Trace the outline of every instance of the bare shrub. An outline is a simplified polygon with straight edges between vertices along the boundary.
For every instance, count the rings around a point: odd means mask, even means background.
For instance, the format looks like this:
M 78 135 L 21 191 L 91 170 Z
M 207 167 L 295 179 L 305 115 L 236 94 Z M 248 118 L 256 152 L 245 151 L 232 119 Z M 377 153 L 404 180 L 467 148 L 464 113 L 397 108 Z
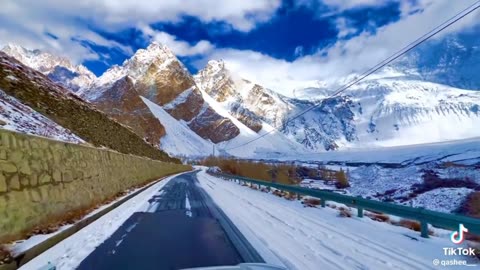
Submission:
M 458 212 L 465 215 L 471 216 L 476 218 L 480 218 L 480 191 L 470 193 L 467 197 L 460 208 Z
M 399 226 L 400 226 L 416 231 L 421 231 L 421 224 L 419 222 L 410 220 L 402 219 L 398 223 L 394 223 Z
M 348 218 L 352 217 L 352 213 L 350 209 L 348 208 L 343 207 L 339 207 L 339 212 L 338 216 L 341 217 L 348 217 Z
M 366 216 L 375 221 L 384 222 L 390 222 L 390 217 L 387 215 L 380 213 L 366 212 L 365 215 Z
M 341 169 L 341 170 L 335 173 L 336 185 L 337 188 L 345 188 L 350 187 L 349 181 L 347 175 L 343 169 Z
M 304 198 L 302 202 L 302 204 L 306 207 L 315 207 L 321 204 L 321 200 L 317 198 Z

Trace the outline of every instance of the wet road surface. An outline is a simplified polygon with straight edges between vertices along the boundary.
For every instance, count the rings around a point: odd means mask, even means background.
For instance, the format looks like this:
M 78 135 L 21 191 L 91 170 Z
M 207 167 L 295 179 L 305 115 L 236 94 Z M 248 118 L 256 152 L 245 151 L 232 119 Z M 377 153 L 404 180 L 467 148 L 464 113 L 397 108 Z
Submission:
M 125 269 L 146 270 L 179 269 L 193 267 L 225 265 L 234 265 L 244 262 L 264 262 L 261 258 L 223 213 L 198 185 L 195 172 L 180 175 L 171 180 L 153 197 L 149 201 L 150 206 L 146 212 L 138 212 L 132 215 L 118 230 L 83 261 L 78 268 L 82 270 Z

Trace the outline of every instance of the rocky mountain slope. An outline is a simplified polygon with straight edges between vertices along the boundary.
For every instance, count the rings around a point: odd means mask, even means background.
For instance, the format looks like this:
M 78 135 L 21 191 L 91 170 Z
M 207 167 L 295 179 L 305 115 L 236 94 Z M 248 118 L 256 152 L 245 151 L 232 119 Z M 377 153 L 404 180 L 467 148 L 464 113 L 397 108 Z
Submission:
M 347 98 L 343 97 L 328 99 L 324 100 L 323 105 L 310 111 L 304 115 L 293 121 L 287 122 L 292 117 L 315 105 L 315 102 L 287 98 L 273 91 L 241 78 L 230 72 L 223 61 L 210 61 L 195 77 L 196 81 L 200 88 L 215 99 L 224 108 L 246 125 L 256 132 L 262 130 L 262 120 L 280 131 L 294 142 L 298 143 L 311 150 L 333 150 L 338 148 L 337 141 L 346 138 L 353 140 L 355 128 L 350 122 L 353 117 L 351 110 L 355 105 Z
M 18 60 L 22 63 L 42 73 L 54 81 L 75 92 L 82 88 L 88 87 L 92 82 L 96 80 L 96 76 L 83 65 L 74 65 L 66 58 L 37 50 L 30 50 L 14 44 L 9 44 L 3 48 L 2 51 Z
M 14 98 L 8 95 L 0 89 L 0 128 L 15 131 L 32 135 L 37 135 L 63 141 L 75 143 L 84 143 L 84 141 L 69 130 L 62 127 L 48 118 L 35 111 Z M 15 80 L 14 77 L 9 77 L 8 80 Z
M 115 66 L 108 70 L 91 86 L 80 91 L 80 95 L 96 105 L 110 99 L 104 95 L 117 92 L 118 80 L 126 80 L 130 82 L 131 91 L 135 91 L 137 96 L 142 96 L 162 107 L 172 116 L 179 121 L 184 121 L 190 129 L 206 140 L 216 143 L 230 140 L 239 134 L 239 129 L 228 119 L 217 114 L 204 100 L 191 75 L 171 51 L 167 47 L 153 42 L 148 48 L 139 50 L 132 58 L 125 61 L 122 66 Z M 145 104 L 138 104 L 135 100 L 135 104 L 128 104 L 134 107 L 138 105 L 137 111 L 145 109 Z M 151 138 L 153 143 L 158 142 L 158 138 Z M 129 121 L 123 121 L 127 126 Z M 150 111 L 148 118 L 152 117 Z
M 475 61 L 477 46 L 471 42 L 472 38 L 455 35 L 440 41 L 434 41 L 422 50 L 433 46 L 438 55 L 434 57 L 426 56 L 420 51 L 416 51 L 366 80 L 350 88 L 339 96 L 328 98 L 333 88 L 321 88 L 296 89 L 295 98 L 288 98 L 258 84 L 244 79 L 230 71 L 227 64 L 222 61 L 209 61 L 206 67 L 193 76 L 167 47 L 156 43 L 138 51 L 121 66 L 115 66 L 76 93 L 118 121 L 128 126 L 138 135 L 153 144 L 178 155 L 195 155 L 195 150 L 209 155 L 212 143 L 216 144 L 217 151 L 244 157 L 297 152 L 334 150 L 342 148 L 354 148 L 404 145 L 446 141 L 480 136 L 480 130 L 476 128 L 480 123 L 480 92 L 456 88 L 445 84 L 473 87 L 477 85 L 471 72 L 462 72 L 461 63 Z M 459 81 L 460 76 L 444 76 L 461 72 L 465 76 Z M 192 143 L 187 147 L 178 148 L 171 145 Z M 342 80 L 346 83 L 356 75 L 352 75 Z M 35 63 L 34 58 L 18 57 Z M 171 134 L 178 134 L 174 140 Z M 179 122 L 173 124 L 172 118 Z M 257 138 L 268 133 L 264 138 Z
M 398 69 L 388 69 L 376 78 L 359 83 L 340 95 L 333 98 L 325 98 L 326 90 L 310 88 L 298 93 L 303 99 L 290 99 L 241 78 L 230 72 L 222 61 L 211 61 L 195 77 L 197 84 L 233 115 L 254 130 L 258 131 L 258 121 L 265 121 L 281 131 L 289 138 L 314 151 L 333 150 L 343 147 L 393 146 L 434 142 L 468 138 L 480 136 L 480 130 L 476 129 L 480 123 L 480 92 L 459 89 L 440 84 L 421 81 L 417 77 L 404 73 Z M 292 120 L 296 116 L 305 110 L 310 111 Z
M 403 57 L 396 62 L 392 64 L 395 69 L 421 80 L 443 84 L 458 88 L 480 90 L 480 78 L 477 73 L 480 68 L 480 48 L 478 40 L 478 34 L 480 30 L 480 25 L 470 30 L 457 33 L 453 33 L 439 39 L 435 39 L 424 45 L 419 47 L 411 53 Z
M 167 154 L 147 143 L 128 128 L 111 119 L 101 112 L 97 110 L 90 104 L 84 101 L 68 90 L 53 82 L 41 73 L 30 68 L 22 64 L 13 58 L 8 56 L 4 53 L 0 51 L 0 89 L 8 95 L 12 97 L 61 126 L 69 130 L 75 134 L 80 138 L 96 146 L 103 146 L 124 153 L 139 155 L 161 160 L 168 161 L 178 162 L 178 160 L 170 158 Z

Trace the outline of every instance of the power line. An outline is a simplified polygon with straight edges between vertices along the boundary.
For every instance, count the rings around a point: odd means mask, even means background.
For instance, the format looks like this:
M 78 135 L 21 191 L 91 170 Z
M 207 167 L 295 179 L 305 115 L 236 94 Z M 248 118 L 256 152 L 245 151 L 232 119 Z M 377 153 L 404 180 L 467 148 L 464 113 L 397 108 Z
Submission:
M 380 69 L 394 61 L 405 54 L 409 52 L 421 44 L 447 28 L 457 22 L 461 19 L 472 13 L 480 7 L 480 0 L 471 5 L 428 32 L 407 45 L 392 55 L 366 71 L 359 76 L 359 78 L 353 80 L 349 83 L 336 89 L 333 94 L 325 98 L 318 104 L 312 106 L 285 121 L 284 126 L 308 112 L 322 105 L 324 100 L 334 97 L 348 89 L 352 86 L 363 80 Z M 272 129 L 256 138 L 237 146 L 226 149 L 224 150 L 226 151 L 242 147 L 260 139 L 276 131 L 276 129 Z

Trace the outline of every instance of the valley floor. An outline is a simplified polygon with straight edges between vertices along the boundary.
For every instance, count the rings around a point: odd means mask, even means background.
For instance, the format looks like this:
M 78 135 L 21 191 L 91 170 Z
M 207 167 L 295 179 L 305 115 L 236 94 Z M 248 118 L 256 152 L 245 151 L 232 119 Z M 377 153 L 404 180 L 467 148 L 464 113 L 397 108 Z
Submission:
M 265 159 L 272 162 L 282 162 L 293 163 L 315 168 L 319 166 L 334 170 L 348 170 L 348 175 L 350 186 L 343 191 L 355 196 L 359 196 L 384 201 L 388 201 L 414 207 L 422 207 L 432 210 L 450 213 L 455 212 L 465 213 L 461 210 L 469 195 L 480 191 L 480 138 L 469 139 L 447 142 L 394 147 L 355 149 L 290 156 L 286 156 L 279 158 Z M 329 188 L 324 182 L 305 179 L 304 186 L 315 188 Z

